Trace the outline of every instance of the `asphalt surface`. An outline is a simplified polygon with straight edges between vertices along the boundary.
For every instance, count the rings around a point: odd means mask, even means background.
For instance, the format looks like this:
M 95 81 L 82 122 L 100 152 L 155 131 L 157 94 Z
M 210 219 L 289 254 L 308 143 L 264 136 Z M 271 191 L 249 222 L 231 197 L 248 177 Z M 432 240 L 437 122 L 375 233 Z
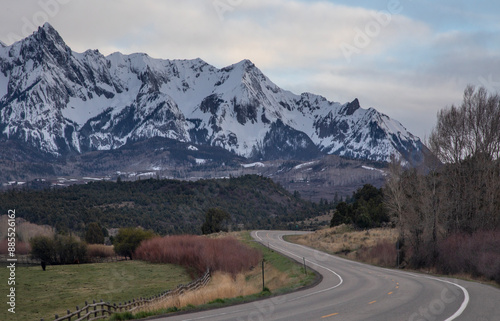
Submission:
M 306 265 L 323 275 L 323 281 L 315 287 L 300 291 L 255 302 L 218 309 L 160 318 L 165 321 L 185 320 L 222 321 L 226 320 L 247 321 L 289 320 L 295 321 L 323 320 L 327 321 L 384 320 L 433 321 L 437 320 L 500 321 L 500 289 L 490 286 L 477 283 L 445 278 L 439 278 L 427 275 L 380 268 L 343 259 L 307 247 L 286 242 L 282 239 L 283 235 L 295 234 L 289 231 L 252 231 L 252 237 L 263 244 L 300 262 L 305 258 Z

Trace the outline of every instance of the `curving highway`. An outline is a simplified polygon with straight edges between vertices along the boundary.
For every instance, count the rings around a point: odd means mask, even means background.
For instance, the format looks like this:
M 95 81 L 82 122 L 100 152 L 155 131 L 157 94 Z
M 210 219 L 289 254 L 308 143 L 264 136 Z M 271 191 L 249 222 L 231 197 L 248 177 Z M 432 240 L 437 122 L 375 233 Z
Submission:
M 330 321 L 346 320 L 350 321 L 361 320 L 433 321 L 437 320 L 492 321 L 500 320 L 500 289 L 477 283 L 425 275 L 381 268 L 346 260 L 300 245 L 289 243 L 283 240 L 283 235 L 298 234 L 288 231 L 254 231 L 251 236 L 257 241 L 301 262 L 305 258 L 306 264 L 320 273 L 323 277 L 322 282 L 315 287 L 281 296 L 251 303 L 213 310 L 160 318 L 165 321 L 182 320 L 225 321 L 223 320 L 250 321 L 287 320 L 298 321 L 321 320 Z

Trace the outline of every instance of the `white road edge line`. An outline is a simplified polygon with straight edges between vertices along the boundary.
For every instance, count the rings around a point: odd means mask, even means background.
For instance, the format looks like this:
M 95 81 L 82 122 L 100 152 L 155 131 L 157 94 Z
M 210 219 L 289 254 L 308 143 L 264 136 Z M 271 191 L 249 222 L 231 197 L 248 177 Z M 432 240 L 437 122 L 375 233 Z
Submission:
M 332 287 L 318 291 L 314 292 L 298 297 L 288 300 L 288 302 L 294 301 L 310 296 L 329 291 L 334 289 L 340 286 L 343 282 L 343 278 L 337 273 L 331 269 L 311 261 L 308 262 L 328 271 L 332 273 L 339 278 L 339 283 Z M 272 247 L 280 251 L 296 257 L 300 259 L 302 259 L 302 257 L 275 245 L 272 245 Z M 265 232 L 263 231 L 255 231 L 255 236 L 261 241 L 263 241 L 261 237 L 257 234 L 260 232 Z M 279 235 L 279 240 L 283 242 L 287 241 L 284 241 L 281 235 Z
M 381 269 L 397 273 L 405 274 L 411 276 L 418 278 L 426 278 L 445 283 L 450 284 L 457 287 L 462 291 L 464 295 L 464 299 L 460 307 L 453 315 L 443 321 L 450 321 L 454 320 L 460 316 L 464 312 L 468 305 L 470 298 L 468 291 L 462 286 L 456 283 L 444 280 L 438 278 L 415 274 L 413 273 L 395 270 L 383 268 Z M 337 259 L 348 261 L 357 264 L 362 265 L 362 263 L 346 260 L 342 258 L 330 255 L 331 254 L 325 253 L 329 256 L 331 256 Z M 340 279 L 340 276 L 336 273 L 331 270 L 313 262 L 309 262 L 326 269 L 337 275 Z M 294 244 L 294 245 L 310 250 L 316 250 L 299 244 Z M 281 235 L 279 235 L 280 240 L 284 241 Z M 256 236 L 258 237 L 257 232 L 256 231 Z M 289 254 L 291 252 L 285 251 Z M 340 285 L 340 284 L 334 287 L 334 288 Z M 262 241 L 260 237 L 258 238 Z M 324 290 L 320 292 L 327 291 Z M 297 255 L 293 255 L 297 257 Z

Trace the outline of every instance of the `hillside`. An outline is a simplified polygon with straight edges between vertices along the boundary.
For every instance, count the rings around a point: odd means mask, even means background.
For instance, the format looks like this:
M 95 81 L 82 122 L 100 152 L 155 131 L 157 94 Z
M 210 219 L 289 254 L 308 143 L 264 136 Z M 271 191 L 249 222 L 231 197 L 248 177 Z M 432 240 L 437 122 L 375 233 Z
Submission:
M 207 208 L 219 207 L 229 212 L 232 217 L 232 229 L 287 228 L 289 224 L 316 215 L 320 209 L 318 205 L 301 199 L 297 195 L 293 195 L 270 179 L 255 175 L 247 175 L 236 178 L 188 181 L 148 179 L 135 181 L 101 182 L 93 182 L 56 189 L 34 190 L 11 190 L 0 194 L 0 211 L 6 213 L 8 209 L 16 209 L 17 215 L 33 223 L 55 226 L 59 231 L 83 231 L 86 225 L 92 222 L 98 222 L 106 228 L 114 228 L 128 226 L 141 226 L 147 229 L 151 229 L 160 234 L 199 233 Z

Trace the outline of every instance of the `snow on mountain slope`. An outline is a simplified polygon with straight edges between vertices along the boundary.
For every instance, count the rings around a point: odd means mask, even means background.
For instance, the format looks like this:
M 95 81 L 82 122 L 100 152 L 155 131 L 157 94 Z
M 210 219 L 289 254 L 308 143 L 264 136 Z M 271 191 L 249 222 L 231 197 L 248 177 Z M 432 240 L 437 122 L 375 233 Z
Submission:
M 0 46 L 0 131 L 3 139 L 16 139 L 47 153 L 58 156 L 73 152 L 82 153 L 87 151 L 116 149 L 129 142 L 156 137 L 164 137 L 190 143 L 218 146 L 244 157 L 260 159 L 289 158 L 308 159 L 327 154 L 387 162 L 392 155 L 399 155 L 413 163 L 421 162 L 424 145 L 398 122 L 372 108 L 362 109 L 357 99 L 350 103 L 344 104 L 329 101 L 323 97 L 308 93 L 297 95 L 278 87 L 248 59 L 219 70 L 200 59 L 186 60 L 172 60 L 154 59 L 145 54 L 126 55 L 115 53 L 105 57 L 96 50 L 89 50 L 83 53 L 74 53 L 48 23 L 30 36 L 10 46 Z

